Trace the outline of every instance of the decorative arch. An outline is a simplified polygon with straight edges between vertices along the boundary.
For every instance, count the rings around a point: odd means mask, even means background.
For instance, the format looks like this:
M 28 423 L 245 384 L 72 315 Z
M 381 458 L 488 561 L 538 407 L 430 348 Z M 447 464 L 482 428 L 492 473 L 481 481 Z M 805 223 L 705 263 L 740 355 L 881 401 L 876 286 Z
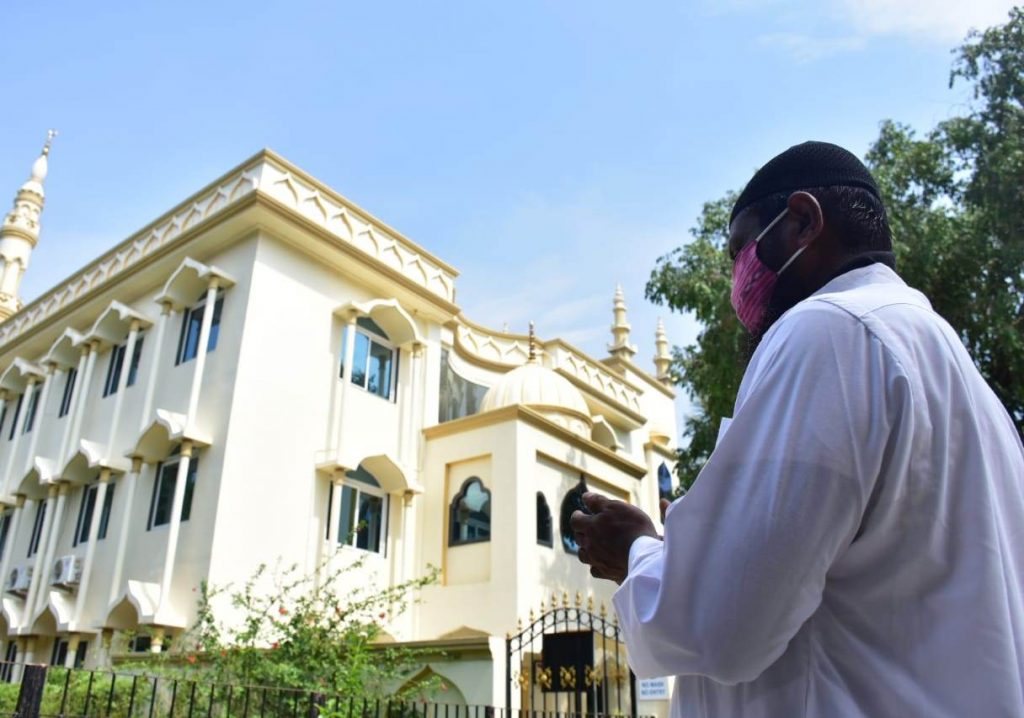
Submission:
M 536 539 L 538 544 L 549 548 L 553 547 L 553 525 L 551 512 L 546 498 L 542 492 L 538 491 L 536 495 Z
M 417 691 L 418 687 L 423 686 L 423 692 L 416 697 L 432 703 L 463 706 L 468 705 L 465 696 L 452 680 L 435 671 L 431 666 L 426 666 L 403 684 L 399 692 L 403 694 Z
M 61 335 L 54 342 L 41 360 L 42 364 L 52 363 L 61 369 L 69 369 L 77 365 L 81 352 L 80 348 L 85 339 L 84 335 L 71 328 L 65 328 Z
M 614 429 L 604 417 L 600 416 L 596 416 L 592 418 L 592 428 L 591 437 L 594 442 L 598 444 L 614 451 L 620 449 L 621 445 L 618 440 Z
M 173 450 L 185 440 L 191 441 L 195 447 L 205 447 L 211 445 L 208 437 L 192 428 L 188 427 L 186 417 L 179 413 L 158 409 L 154 421 L 141 433 L 129 455 L 143 460 L 148 463 L 155 463 L 168 457 Z
M 125 459 L 118 457 L 106 457 L 106 448 L 98 443 L 82 439 L 79 443 L 79 448 L 63 467 L 61 477 L 75 484 L 86 484 L 93 480 L 102 468 L 108 469 L 114 474 L 122 474 L 127 472 L 129 465 Z
M 45 379 L 45 371 L 38 365 L 17 356 L 12 363 L 0 376 L 0 388 L 15 394 L 25 391 L 30 378 L 34 378 L 38 381 Z
M 24 494 L 26 498 L 35 500 L 46 497 L 49 485 L 61 477 L 53 460 L 43 457 L 35 456 L 32 465 L 28 471 L 22 478 L 14 492 L 18 494 Z
M 417 344 L 424 345 L 425 341 L 414 320 L 395 298 L 388 299 L 376 299 L 366 302 L 349 302 L 337 308 L 334 314 L 344 316 L 366 316 L 370 318 L 386 332 L 390 341 L 395 345 L 402 346 Z
M 197 296 L 208 290 L 211 280 L 217 278 L 219 289 L 224 290 L 233 286 L 237 283 L 229 274 L 214 266 L 204 264 L 187 256 L 168 279 L 160 293 L 155 299 L 158 303 L 169 305 L 173 311 L 180 311 L 195 303 Z
M 126 338 L 133 322 L 138 322 L 141 329 L 149 328 L 153 323 L 151 319 L 145 315 L 118 301 L 112 301 L 96 320 L 85 336 L 86 340 L 99 342 L 102 347 L 107 347 L 119 344 Z
M 103 622 L 103 626 L 114 630 L 125 631 L 134 631 L 139 629 L 140 625 L 140 615 L 138 609 L 129 594 L 124 594 L 121 599 L 110 607 Z
M 454 546 L 489 541 L 491 524 L 491 490 L 486 488 L 479 477 L 474 476 L 465 480 L 458 493 L 454 496 L 449 508 L 449 547 Z

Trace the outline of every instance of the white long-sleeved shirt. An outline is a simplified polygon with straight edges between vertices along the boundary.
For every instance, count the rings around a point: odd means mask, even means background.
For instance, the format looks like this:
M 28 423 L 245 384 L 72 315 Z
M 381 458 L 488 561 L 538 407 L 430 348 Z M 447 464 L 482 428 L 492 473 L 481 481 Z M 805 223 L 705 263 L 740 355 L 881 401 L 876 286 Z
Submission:
M 628 576 L 614 597 L 632 667 L 639 677 L 677 676 L 673 716 L 793 717 L 798 716 L 1024 716 L 1024 448 L 1007 412 L 983 380 L 954 331 L 888 267 L 876 264 L 841 275 L 791 310 L 769 331 L 751 360 L 738 393 L 734 418 L 691 490 L 667 511 L 663 541 L 641 537 L 631 547 Z

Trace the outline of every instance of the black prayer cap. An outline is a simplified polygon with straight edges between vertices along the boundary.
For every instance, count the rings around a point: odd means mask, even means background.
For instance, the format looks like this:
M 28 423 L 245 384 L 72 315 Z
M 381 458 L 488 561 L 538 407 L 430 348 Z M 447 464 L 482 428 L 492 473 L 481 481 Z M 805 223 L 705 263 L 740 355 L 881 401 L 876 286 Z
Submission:
M 730 218 L 730 224 L 741 211 L 762 199 L 776 193 L 787 193 L 810 188 L 836 186 L 850 186 L 863 188 L 881 200 L 877 184 L 867 167 L 851 152 L 837 145 L 825 142 L 809 141 L 791 147 L 772 159 L 754 174 L 735 203 Z

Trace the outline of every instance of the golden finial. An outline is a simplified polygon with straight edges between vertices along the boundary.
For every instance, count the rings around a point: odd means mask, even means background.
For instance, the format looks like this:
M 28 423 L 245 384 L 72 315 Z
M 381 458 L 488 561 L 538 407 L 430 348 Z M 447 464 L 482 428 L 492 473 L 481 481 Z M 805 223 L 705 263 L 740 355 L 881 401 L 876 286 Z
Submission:
M 542 598 L 540 604 L 540 612 L 542 615 L 545 611 L 545 607 L 546 603 L 544 598 Z
M 47 132 L 47 137 L 46 141 L 42 150 L 42 155 L 48 155 L 52 144 L 53 139 L 60 133 L 55 129 L 49 129 Z
M 530 320 L 529 327 L 529 362 L 535 362 L 537 358 L 537 349 L 536 342 L 535 323 Z
M 588 612 L 593 613 L 595 608 L 594 600 L 592 595 L 589 595 L 587 601 L 587 608 Z
M 553 591 L 551 601 L 551 608 L 555 610 L 558 606 L 557 592 Z
M 582 596 L 580 591 L 576 591 L 575 596 L 575 608 L 581 608 L 583 601 Z
M 607 609 L 606 604 L 602 601 L 600 605 L 600 609 L 599 614 L 602 619 L 605 619 L 607 615 Z
M 569 597 L 568 592 L 563 590 L 562 595 L 562 604 L 563 608 L 567 608 L 569 605 Z
M 529 620 L 530 624 L 533 624 L 536 620 L 536 615 L 533 608 L 531 608 L 529 614 Z
M 511 640 L 513 636 L 513 634 L 511 631 L 507 631 L 509 632 L 506 632 L 506 640 Z
M 517 630 L 521 632 L 523 629 L 523 625 L 522 620 L 521 618 L 517 618 Z

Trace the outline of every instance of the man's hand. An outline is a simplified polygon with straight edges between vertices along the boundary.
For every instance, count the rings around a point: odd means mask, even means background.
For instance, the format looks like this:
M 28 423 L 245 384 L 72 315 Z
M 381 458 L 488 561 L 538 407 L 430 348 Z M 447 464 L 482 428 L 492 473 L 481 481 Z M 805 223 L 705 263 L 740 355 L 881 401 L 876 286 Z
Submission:
M 619 584 L 625 579 L 628 569 L 629 550 L 635 539 L 641 536 L 660 538 L 650 517 L 641 510 L 625 502 L 608 499 L 600 495 L 588 492 L 581 497 L 590 514 L 577 510 L 571 515 L 571 526 L 578 544 L 580 561 L 591 566 L 591 576 L 612 580 Z

